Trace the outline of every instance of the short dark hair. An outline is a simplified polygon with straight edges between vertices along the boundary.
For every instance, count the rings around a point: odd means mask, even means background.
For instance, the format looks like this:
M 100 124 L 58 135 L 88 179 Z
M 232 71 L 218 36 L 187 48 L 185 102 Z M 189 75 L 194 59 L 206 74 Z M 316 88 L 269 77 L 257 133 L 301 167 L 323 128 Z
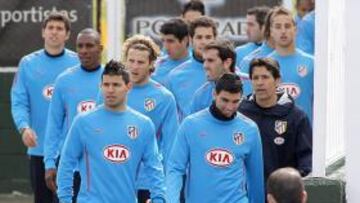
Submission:
M 268 70 L 275 79 L 277 79 L 281 77 L 280 72 L 280 67 L 278 61 L 274 59 L 270 58 L 255 58 L 250 62 L 249 75 L 250 79 L 252 79 L 253 72 L 255 67 L 263 66 L 264 67 Z
M 190 1 L 185 4 L 184 5 L 182 11 L 182 15 L 185 15 L 186 12 L 191 11 L 196 11 L 200 12 L 203 15 L 205 15 L 205 7 L 203 2 L 199 0 L 192 0 Z
M 167 35 L 171 34 L 175 36 L 179 41 L 181 41 L 185 38 L 183 37 L 187 37 L 189 34 L 188 26 L 185 21 L 179 18 L 174 18 L 167 21 L 161 26 L 160 31 L 162 34 Z
M 281 168 L 273 172 L 269 177 L 267 181 L 267 193 L 272 195 L 278 203 L 301 203 L 302 201 L 302 194 L 304 190 L 304 185 L 300 174 L 296 169 L 287 167 L 289 168 Z
M 225 73 L 216 81 L 216 85 L 215 90 L 216 94 L 218 94 L 222 91 L 224 91 L 232 93 L 243 93 L 243 87 L 242 82 L 239 76 L 233 73 Z
M 264 26 L 265 20 L 266 17 L 270 10 L 270 8 L 266 6 L 256 6 L 258 7 L 253 7 L 248 9 L 247 11 L 247 15 L 254 15 L 258 24 L 259 24 L 260 28 L 263 26 Z
M 195 32 L 196 28 L 200 27 L 204 27 L 209 28 L 209 27 L 213 29 L 213 33 L 216 38 L 217 34 L 217 27 L 215 21 L 211 18 L 207 16 L 202 16 L 196 19 L 192 22 L 190 24 L 189 33 L 191 37 L 194 37 Z
M 234 47 L 232 42 L 226 39 L 217 39 L 207 44 L 204 48 L 204 50 L 216 49 L 218 51 L 218 55 L 221 59 L 223 61 L 227 59 L 227 58 L 231 58 L 232 59 L 232 63 L 230 67 L 230 71 L 233 72 L 235 72 L 236 54 Z
M 67 14 L 65 14 L 61 12 L 51 12 L 45 19 L 42 24 L 42 28 L 45 29 L 47 25 L 50 21 L 60 21 L 64 23 L 66 31 L 69 32 L 71 28 L 70 21 Z
M 119 62 L 115 60 L 110 60 L 105 66 L 104 70 L 102 74 L 102 81 L 104 75 L 115 76 L 122 76 L 123 81 L 124 79 L 125 84 L 128 84 L 130 81 L 130 75 L 128 71 L 126 70 L 125 65 L 120 62 Z
M 100 35 L 99 32 L 92 28 L 86 28 L 82 30 L 78 33 L 78 38 L 81 35 L 92 35 L 94 38 L 96 43 L 99 44 L 101 43 Z

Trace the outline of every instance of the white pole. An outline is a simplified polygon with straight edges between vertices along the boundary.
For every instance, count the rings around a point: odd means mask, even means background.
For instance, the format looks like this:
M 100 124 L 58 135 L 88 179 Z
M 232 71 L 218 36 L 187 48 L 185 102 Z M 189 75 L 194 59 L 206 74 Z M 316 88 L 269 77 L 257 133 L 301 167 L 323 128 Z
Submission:
M 108 41 L 107 48 L 108 46 L 107 58 L 108 60 L 113 59 L 120 59 L 121 55 L 121 51 L 122 43 L 124 39 L 125 22 L 125 1 L 123 0 L 106 0 L 107 10 L 107 24 L 108 34 L 107 32 Z
M 314 80 L 314 110 L 313 133 L 313 176 L 323 177 L 325 176 L 326 160 L 326 146 L 327 124 L 327 107 L 328 103 L 327 98 L 327 78 L 328 56 L 328 1 L 316 1 L 315 34 L 315 57 Z
M 360 28 L 357 24 L 360 14 L 359 10 L 360 6 L 360 1 L 356 0 L 347 0 L 345 3 L 345 25 L 346 29 L 345 58 L 346 69 L 345 76 L 345 114 L 346 118 L 345 125 L 345 134 L 346 140 L 345 144 L 346 152 L 346 162 L 345 166 L 346 170 L 346 189 L 347 199 L 349 203 L 356 203 L 360 202 L 360 188 L 359 186 L 360 180 L 360 110 L 359 106 L 360 102 L 360 96 L 358 88 L 360 87 L 360 82 L 359 78 L 360 72 L 360 62 L 358 49 L 360 46 Z

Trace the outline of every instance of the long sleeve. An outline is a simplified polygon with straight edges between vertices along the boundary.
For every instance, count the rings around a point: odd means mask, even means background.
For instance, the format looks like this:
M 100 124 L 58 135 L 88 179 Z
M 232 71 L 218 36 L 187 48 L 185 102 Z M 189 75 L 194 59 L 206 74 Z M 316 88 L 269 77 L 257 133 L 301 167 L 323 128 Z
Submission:
M 296 157 L 298 161 L 297 165 L 297 169 L 298 169 L 302 176 L 306 176 L 308 174 L 312 171 L 312 128 L 309 120 L 307 116 L 305 115 L 304 115 L 296 129 L 297 129 L 296 152 Z
M 155 130 L 153 125 L 151 122 L 151 126 L 148 127 L 148 133 L 147 135 L 149 139 L 146 143 L 143 158 L 142 160 L 144 164 L 144 166 L 150 177 L 151 189 L 150 188 L 152 202 L 157 203 L 165 203 L 165 194 L 164 173 L 163 166 L 161 163 L 160 155 L 158 149 L 157 143 L 155 135 Z
M 180 126 L 175 139 L 168 161 L 166 169 L 167 169 L 166 177 L 167 199 L 167 203 L 178 203 L 180 199 L 180 192 L 182 187 L 183 181 L 183 176 L 186 172 L 186 170 L 189 160 L 189 144 L 186 138 L 186 122 Z
M 79 119 L 75 119 L 71 128 L 70 129 L 69 133 L 66 138 L 64 146 L 62 151 L 61 156 L 60 162 L 58 170 L 57 179 L 58 188 L 57 193 L 60 202 L 65 203 L 72 203 L 73 185 L 73 171 L 84 152 L 85 146 L 80 136 L 81 130 L 84 126 L 81 123 Z
M 163 154 L 164 162 L 162 162 L 166 164 L 169 155 L 174 141 L 177 130 L 178 130 L 179 124 L 175 100 L 173 96 L 171 96 L 165 107 L 165 116 L 163 119 L 161 126 L 162 135 L 160 145 L 159 147 L 161 148 Z
M 18 130 L 25 127 L 29 127 L 30 125 L 30 106 L 28 93 L 25 82 L 26 80 L 25 69 L 27 65 L 26 64 L 26 60 L 22 59 L 20 62 L 17 74 L 15 76 L 12 87 L 11 92 L 11 109 L 13 118 L 16 126 Z
M 62 95 L 62 91 L 61 84 L 57 81 L 54 88 L 54 92 L 49 107 L 47 124 L 45 136 L 44 149 L 44 161 L 46 169 L 52 168 L 56 168 L 55 163 L 56 163 L 56 159 L 60 149 L 60 142 L 63 131 L 64 125 L 64 120 L 66 115 L 66 111 Z
M 265 197 L 264 192 L 263 162 L 262 147 L 259 131 L 258 129 L 254 127 L 249 133 L 250 142 L 251 146 L 250 152 L 248 156 L 245 160 L 246 171 L 247 175 L 249 202 L 252 203 L 256 203 L 265 202 L 264 197 Z

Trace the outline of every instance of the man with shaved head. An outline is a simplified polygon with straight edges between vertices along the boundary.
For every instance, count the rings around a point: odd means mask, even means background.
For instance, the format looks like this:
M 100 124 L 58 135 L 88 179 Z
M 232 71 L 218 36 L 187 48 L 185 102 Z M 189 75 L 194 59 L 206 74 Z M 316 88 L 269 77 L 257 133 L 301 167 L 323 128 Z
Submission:
M 293 168 L 288 167 L 286 168 L 281 168 L 273 172 L 270 176 L 267 182 L 267 201 L 270 203 L 305 203 L 307 200 L 307 193 L 304 188 L 304 184 L 301 178 L 300 174 L 297 170 Z
M 92 110 L 95 106 L 98 90 L 103 69 L 100 64 L 102 48 L 100 41 L 100 36 L 98 32 L 91 28 L 87 28 L 78 33 L 76 44 L 77 51 L 81 64 L 73 67 L 61 74 L 55 81 L 54 92 L 52 100 L 50 104 L 48 115 L 48 123 L 45 136 L 44 157 L 45 168 L 46 170 L 45 177 L 46 183 L 49 189 L 55 192 L 57 187 L 56 185 L 57 161 L 70 126 L 74 118 L 77 114 Z M 75 199 L 80 186 L 80 176 L 77 170 L 74 174 L 74 199 Z

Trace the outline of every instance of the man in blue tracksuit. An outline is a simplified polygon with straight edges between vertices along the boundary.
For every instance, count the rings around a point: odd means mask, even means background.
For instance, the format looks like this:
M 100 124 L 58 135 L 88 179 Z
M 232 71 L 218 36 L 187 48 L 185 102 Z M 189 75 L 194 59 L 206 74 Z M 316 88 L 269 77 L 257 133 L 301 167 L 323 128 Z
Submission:
M 264 26 L 263 30 L 264 40 L 261 46 L 243 58 L 240 62 L 241 63 L 237 63 L 239 68 L 240 68 L 240 71 L 245 73 L 249 73 L 249 65 L 252 59 L 265 57 L 274 51 L 275 46 L 274 41 L 271 36 L 270 33 L 271 21 L 271 17 L 274 9 L 270 9 L 265 19 Z
M 100 37 L 98 32 L 90 28 L 83 30 L 78 34 L 76 44 L 77 50 L 81 65 L 69 69 L 60 75 L 55 82 L 54 93 L 50 104 L 48 116 L 47 127 L 44 145 L 44 160 L 46 172 L 45 177 L 47 185 L 52 191 L 56 192 L 56 185 L 55 181 L 56 175 L 56 163 L 67 133 L 74 118 L 77 114 L 92 110 L 95 106 L 97 95 L 99 91 L 100 80 L 103 69 L 100 64 L 102 46 L 100 43 Z M 75 188 L 75 198 L 78 191 L 79 183 L 77 183 Z M 78 171 L 75 175 L 75 180 L 80 181 Z
M 273 58 L 279 62 L 281 68 L 280 70 L 282 78 L 279 88 L 280 90 L 284 90 L 293 97 L 297 105 L 306 113 L 312 123 L 313 107 L 314 65 L 314 61 L 312 56 L 296 48 L 295 46 L 296 26 L 290 11 L 282 7 L 278 8 L 274 9 L 271 19 L 271 35 L 274 40 L 276 49 L 269 57 Z
M 22 136 L 22 141 L 28 148 L 27 152 L 30 158 L 30 171 L 31 183 L 34 194 L 34 203 L 49 203 L 53 201 L 53 193 L 46 186 L 44 177 L 45 173 L 43 158 L 43 151 L 48 108 L 53 93 L 54 81 L 58 75 L 68 68 L 74 66 L 79 63 L 77 54 L 65 48 L 65 42 L 70 38 L 70 21 L 65 15 L 58 13 L 52 13 L 44 20 L 42 30 L 42 36 L 44 40 L 44 49 L 36 51 L 22 58 L 19 64 L 19 68 L 14 80 L 11 92 L 11 109 L 13 118 L 16 126 Z
M 192 58 L 174 69 L 170 73 L 168 79 L 165 85 L 174 95 L 177 103 L 177 107 L 180 121 L 187 115 L 189 114 L 191 102 L 193 95 L 198 88 L 206 82 L 206 76 L 205 71 L 203 67 L 203 63 L 202 52 L 205 45 L 209 43 L 215 39 L 217 35 L 217 31 L 215 22 L 209 17 L 203 16 L 193 21 L 190 25 L 190 36 L 191 40 L 194 50 Z
M 72 182 L 73 170 L 78 163 L 82 180 L 80 190 L 77 200 L 79 202 L 99 203 L 102 202 L 116 202 L 137 203 L 135 182 L 140 163 L 144 163 L 144 165 L 147 170 L 150 181 L 151 199 L 152 203 L 165 203 L 164 176 L 156 141 L 154 126 L 150 119 L 127 106 L 126 101 L 128 92 L 131 88 L 130 77 L 124 66 L 117 62 L 111 61 L 106 65 L 102 78 L 101 86 L 104 99 L 104 105 L 99 106 L 96 110 L 80 114 L 75 118 L 65 142 L 61 156 L 58 172 L 57 182 L 58 184 L 58 196 L 61 202 L 71 202 L 72 194 Z
M 277 93 L 277 87 L 280 83 L 281 78 L 278 63 L 274 60 L 270 58 L 254 59 L 250 66 L 250 76 L 253 85 L 254 93 L 248 100 L 243 101 L 239 108 L 240 112 L 247 116 L 257 123 L 261 134 L 263 149 L 265 181 L 274 170 L 283 167 L 294 167 L 304 176 L 310 173 L 312 168 L 312 130 L 310 122 L 305 113 L 296 106 L 293 99 L 285 92 Z
M 187 177 L 185 191 L 185 198 L 186 202 L 218 203 L 257 203 L 264 202 L 264 190 L 263 169 L 262 150 L 261 141 L 258 129 L 255 123 L 236 111 L 240 103 L 242 89 L 241 81 L 238 75 L 226 73 L 217 82 L 214 94 L 214 103 L 209 107 L 187 117 L 180 126 L 167 165 L 166 175 L 167 199 L 169 203 L 179 202 L 179 195 L 182 184 L 182 175 L 186 173 Z
M 162 43 L 165 50 L 167 54 L 164 56 L 158 59 L 155 65 L 155 71 L 150 77 L 159 83 L 164 84 L 171 70 L 172 70 L 179 65 L 186 61 L 190 59 L 190 52 L 188 51 L 189 43 L 189 37 L 188 26 L 182 19 L 178 18 L 173 18 L 175 19 L 171 19 L 163 24 L 160 29 Z
M 128 92 L 128 105 L 135 110 L 149 117 L 155 125 L 156 135 L 160 152 L 163 158 L 163 163 L 166 163 L 178 126 L 178 119 L 175 99 L 171 92 L 161 85 L 150 78 L 151 73 L 154 71 L 154 63 L 159 52 L 158 46 L 148 37 L 140 35 L 135 35 L 124 42 L 123 51 L 124 49 L 124 60 L 126 68 L 130 71 L 130 79 L 134 87 Z M 139 203 L 145 203 L 150 197 L 150 191 L 151 179 L 149 179 L 149 174 L 142 166 L 139 173 L 137 186 L 139 190 L 138 193 L 138 199 Z
M 218 79 L 225 73 L 235 73 L 235 68 L 236 54 L 233 47 L 232 43 L 227 40 L 223 40 L 217 39 L 205 46 L 203 51 L 204 67 L 208 81 L 199 88 L 196 91 L 192 98 L 189 115 L 191 114 L 208 107 L 211 105 L 213 99 L 212 95 L 215 88 L 215 84 Z M 246 91 L 250 91 L 251 85 L 246 78 L 242 77 L 243 87 L 245 86 Z M 246 92 L 245 95 L 249 94 L 251 92 Z M 238 73 L 242 76 L 246 74 Z
M 249 42 L 240 46 L 236 47 L 235 52 L 236 50 L 236 66 L 240 67 L 240 63 L 244 57 L 251 53 L 253 51 L 260 47 L 264 39 L 264 34 L 263 30 L 266 16 L 270 10 L 270 8 L 269 7 L 261 6 L 256 6 L 258 7 L 254 7 L 247 10 L 246 19 L 247 28 L 246 26 L 246 32 L 248 39 Z
M 315 36 L 315 9 L 304 16 L 301 22 L 299 23 L 297 31 L 297 35 L 296 44 L 298 48 L 309 54 L 314 55 L 315 46 L 314 42 Z

